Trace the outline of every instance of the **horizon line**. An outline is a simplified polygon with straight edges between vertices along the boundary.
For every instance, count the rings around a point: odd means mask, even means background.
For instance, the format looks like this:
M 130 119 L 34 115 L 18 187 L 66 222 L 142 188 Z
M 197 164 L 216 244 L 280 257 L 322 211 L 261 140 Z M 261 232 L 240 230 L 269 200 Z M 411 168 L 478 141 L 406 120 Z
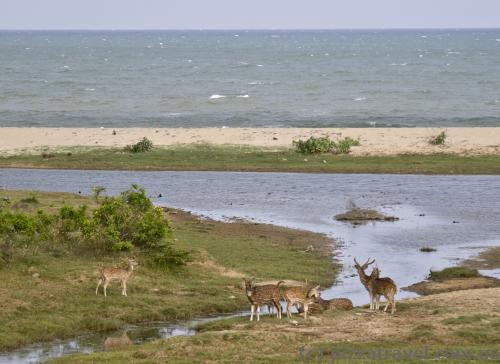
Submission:
M 380 30 L 500 30 L 500 26 L 490 27 L 447 27 L 398 27 L 372 28 L 368 27 L 364 28 L 359 27 L 353 28 L 0 28 L 0 31 L 243 31 L 247 32 L 256 31 L 331 31 L 335 30 L 342 31 L 348 31 L 363 30 L 367 31 Z

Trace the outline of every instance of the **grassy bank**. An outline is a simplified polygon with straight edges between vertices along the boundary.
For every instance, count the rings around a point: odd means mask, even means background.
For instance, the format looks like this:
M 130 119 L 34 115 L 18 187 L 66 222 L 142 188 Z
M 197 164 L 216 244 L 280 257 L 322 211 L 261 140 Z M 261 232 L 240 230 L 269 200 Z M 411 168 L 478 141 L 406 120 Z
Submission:
M 230 319 L 204 325 L 200 334 L 193 337 L 180 337 L 108 352 L 72 356 L 54 361 L 58 363 L 120 363 L 132 360 L 136 363 L 202 363 L 207 362 L 230 363 L 284 363 L 299 362 L 322 363 L 350 363 L 357 359 L 363 363 L 379 362 L 383 363 L 416 362 L 427 352 L 427 361 L 436 360 L 454 363 L 467 361 L 486 362 L 484 355 L 489 353 L 491 360 L 497 358 L 500 350 L 500 310 L 497 304 L 500 294 L 500 288 L 451 292 L 409 300 L 398 303 L 398 312 L 394 315 L 373 312 L 360 308 L 345 312 L 333 311 L 314 316 L 307 323 L 299 318 L 295 324 L 285 320 L 280 322 L 273 318 L 268 318 L 258 323 L 250 323 L 247 318 Z M 376 357 L 383 349 L 386 354 Z M 444 360 L 448 356 L 455 360 Z
M 365 173 L 443 174 L 500 174 L 500 156 L 494 155 L 464 156 L 448 154 L 380 156 L 359 156 L 326 154 L 314 155 L 304 155 L 289 149 L 275 150 L 242 146 L 224 146 L 195 145 L 164 148 L 157 148 L 145 153 L 135 153 L 125 152 L 121 149 L 73 149 L 62 151 L 48 151 L 38 154 L 28 154 L 0 157 L 0 167 L 31 168 L 103 169 L 122 170 L 203 170 L 226 171 L 265 171 L 296 172 Z
M 329 284 L 334 280 L 337 267 L 332 261 L 332 241 L 321 235 L 267 225 L 239 222 L 229 224 L 208 220 L 202 220 L 181 211 L 172 211 L 166 214 L 174 230 L 173 239 L 174 248 L 191 251 L 192 260 L 188 265 L 164 272 L 141 263 L 148 258 L 137 251 L 137 256 L 140 266 L 131 278 L 128 285 L 129 297 L 121 297 L 119 284 L 112 284 L 108 289 L 108 297 L 94 296 L 99 267 L 119 263 L 123 256 L 113 255 L 100 257 L 95 255 L 75 254 L 59 250 L 44 252 L 18 251 L 10 262 L 0 266 L 0 327 L 0 350 L 3 351 L 33 342 L 73 336 L 84 332 L 111 330 L 118 328 L 127 323 L 148 321 L 181 319 L 248 308 L 247 300 L 239 286 L 243 276 L 254 276 L 259 280 L 289 279 L 314 281 L 324 285 Z M 71 194 L 0 190 L 0 199 L 10 199 L 9 209 L 35 214 L 37 210 L 56 211 L 63 205 L 77 205 L 86 204 L 91 208 L 95 207 L 95 199 Z M 316 248 L 312 252 L 307 249 L 311 244 Z

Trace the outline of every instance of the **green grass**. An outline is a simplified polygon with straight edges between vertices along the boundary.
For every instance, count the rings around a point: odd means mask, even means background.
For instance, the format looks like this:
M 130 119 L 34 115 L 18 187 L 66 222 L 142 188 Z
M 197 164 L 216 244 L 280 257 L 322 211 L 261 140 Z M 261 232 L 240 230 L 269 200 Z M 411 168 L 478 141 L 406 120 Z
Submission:
M 456 267 L 452 267 L 446 268 L 440 271 L 431 271 L 429 275 L 429 279 L 435 281 L 448 279 L 453 278 L 473 278 L 481 276 L 477 269 L 466 266 L 460 266 Z
M 113 330 L 129 323 L 162 320 L 182 319 L 218 313 L 235 311 L 248 308 L 248 302 L 240 287 L 242 276 L 255 276 L 258 280 L 285 279 L 306 280 L 326 285 L 333 283 L 338 268 L 332 261 L 332 241 L 322 235 L 272 226 L 240 222 L 231 224 L 198 219 L 186 213 L 178 212 L 167 215 L 174 229 L 174 246 L 179 249 L 191 251 L 194 261 L 187 266 L 166 272 L 153 269 L 142 263 L 147 257 L 136 251 L 140 266 L 129 281 L 129 297 L 121 297 L 119 285 L 113 283 L 108 289 L 108 297 L 94 296 L 98 267 L 118 263 L 122 257 L 116 256 L 97 257 L 83 254 L 75 255 L 68 252 L 54 256 L 49 253 L 17 252 L 11 263 L 0 268 L 0 300 L 1 304 L 0 317 L 0 352 L 34 342 L 74 336 L 84 332 Z M 38 204 L 21 204 L 21 200 L 29 198 L 31 192 L 0 190 L 0 198 L 10 198 L 12 207 L 32 214 L 38 209 L 54 211 L 64 204 L 74 205 L 85 204 L 95 206 L 95 199 L 72 194 L 40 192 L 36 193 Z M 315 245 L 315 252 L 305 252 L 310 243 Z M 33 271 L 40 274 L 39 280 L 32 277 Z
M 101 169 L 108 170 L 204 170 L 227 171 L 268 171 L 301 172 L 360 173 L 394 173 L 417 174 L 500 174 L 500 156 L 493 155 L 471 156 L 464 156 L 445 154 L 381 156 L 359 156 L 326 154 L 304 155 L 289 149 L 274 150 L 244 146 L 224 146 L 196 145 L 194 146 L 179 146 L 167 148 L 156 148 L 146 153 L 129 153 L 119 149 L 90 149 L 53 152 L 50 158 L 28 154 L 0 157 L 0 167 L 33 168 Z

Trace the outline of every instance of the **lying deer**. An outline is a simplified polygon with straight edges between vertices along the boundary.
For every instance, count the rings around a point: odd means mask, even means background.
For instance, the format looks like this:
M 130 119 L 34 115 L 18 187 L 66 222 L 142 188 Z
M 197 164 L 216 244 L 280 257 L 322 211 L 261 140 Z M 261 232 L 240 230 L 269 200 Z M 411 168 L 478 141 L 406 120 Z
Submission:
M 370 310 L 378 310 L 380 297 L 382 295 L 386 298 L 387 302 L 383 312 L 386 312 L 389 304 L 391 305 L 391 313 L 394 314 L 395 310 L 395 299 L 394 297 L 397 291 L 397 287 L 393 280 L 389 278 L 379 278 L 380 271 L 376 267 L 372 272 L 370 276 L 366 275 L 365 270 L 376 261 L 368 259 L 363 265 L 359 264 L 354 257 L 355 266 L 358 272 L 361 282 L 365 287 L 367 289 L 370 296 Z
M 307 320 L 307 314 L 310 306 L 314 303 L 316 299 L 320 297 L 319 286 L 313 286 L 308 285 L 304 286 L 298 286 L 289 288 L 284 291 L 283 296 L 287 302 L 287 318 L 292 319 L 291 308 L 293 305 L 302 306 L 304 313 L 304 319 Z
M 107 287 L 111 281 L 120 281 L 122 288 L 122 295 L 127 297 L 127 282 L 135 268 L 138 264 L 135 258 L 127 258 L 128 265 L 127 269 L 110 267 L 105 267 L 100 270 L 100 274 L 101 276 L 98 282 L 96 289 L 96 295 L 98 294 L 98 290 L 101 284 L 103 284 L 103 289 L 105 298 L 107 295 Z
M 319 297 L 315 299 L 313 304 L 309 305 L 309 312 L 314 313 L 320 313 L 326 310 L 345 310 L 345 311 L 353 309 L 353 305 L 352 301 L 346 298 L 335 298 L 326 300 Z M 298 312 L 301 313 L 303 312 L 303 309 L 300 305 L 298 308 Z
M 280 281 L 275 285 L 270 285 L 256 286 L 253 279 L 248 280 L 246 279 L 244 280 L 245 288 L 245 292 L 248 299 L 251 305 L 251 314 L 250 321 L 254 320 L 253 319 L 255 309 L 257 312 L 257 321 L 261 320 L 260 319 L 260 310 L 261 306 L 266 305 L 269 307 L 273 307 L 277 309 L 277 318 L 281 319 L 282 314 L 282 310 L 280 302 L 281 294 L 280 289 L 280 285 L 285 281 Z

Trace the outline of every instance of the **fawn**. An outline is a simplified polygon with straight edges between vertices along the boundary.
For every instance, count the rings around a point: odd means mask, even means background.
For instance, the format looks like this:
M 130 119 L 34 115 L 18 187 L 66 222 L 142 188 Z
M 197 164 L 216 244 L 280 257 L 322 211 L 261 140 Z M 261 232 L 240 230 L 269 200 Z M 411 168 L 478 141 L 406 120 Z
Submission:
M 391 314 L 394 314 L 395 310 L 395 301 L 394 297 L 397 291 L 397 286 L 391 278 L 380 278 L 379 275 L 380 272 L 378 268 L 374 268 L 370 276 L 366 275 L 365 270 L 376 261 L 368 259 L 363 265 L 359 264 L 354 257 L 355 266 L 358 272 L 361 282 L 365 287 L 367 289 L 370 296 L 370 310 L 378 310 L 380 297 L 382 295 L 386 298 L 387 302 L 383 311 L 386 312 L 389 304 L 391 305 Z
M 271 285 L 255 286 L 254 279 L 249 280 L 245 279 L 244 281 L 245 287 L 245 292 L 248 299 L 251 305 L 251 314 L 250 321 L 253 321 L 254 311 L 257 310 L 257 321 L 261 320 L 260 319 L 260 309 L 262 305 L 266 305 L 269 307 L 275 307 L 277 310 L 277 318 L 281 319 L 282 314 L 282 310 L 280 302 L 281 297 L 280 286 L 285 281 L 280 281 L 275 285 Z
M 320 298 L 319 285 L 313 287 L 308 285 L 304 286 L 299 286 L 287 288 L 283 294 L 283 296 L 287 302 L 287 318 L 292 319 L 291 308 L 294 305 L 302 306 L 304 313 L 304 319 L 307 320 L 307 316 L 308 310 L 310 305 L 314 303 L 316 298 Z
M 96 289 L 96 295 L 98 294 L 98 290 L 101 284 L 103 284 L 103 289 L 105 298 L 107 295 L 107 287 L 111 281 L 119 281 L 122 286 L 122 295 L 127 297 L 127 282 L 132 273 L 134 269 L 138 264 L 135 258 L 127 258 L 128 264 L 127 269 L 110 267 L 105 267 L 100 270 L 100 274 L 101 276 L 98 282 Z

